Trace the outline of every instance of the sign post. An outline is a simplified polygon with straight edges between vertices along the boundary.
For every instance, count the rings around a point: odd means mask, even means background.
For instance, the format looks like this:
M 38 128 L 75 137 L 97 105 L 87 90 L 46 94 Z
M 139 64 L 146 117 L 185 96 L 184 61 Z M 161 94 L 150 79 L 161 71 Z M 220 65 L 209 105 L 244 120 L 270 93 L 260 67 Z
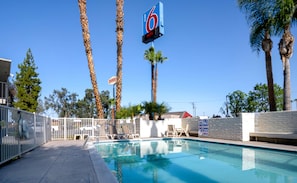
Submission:
M 112 116 L 111 114 L 112 119 L 115 119 L 115 114 L 116 116 L 115 109 L 115 100 L 116 102 L 115 97 L 115 86 L 117 82 L 117 77 L 116 76 L 112 76 L 112 77 L 108 79 L 108 83 L 109 85 L 113 85 L 113 101 L 114 99 L 113 103 L 114 102 L 112 106 Z

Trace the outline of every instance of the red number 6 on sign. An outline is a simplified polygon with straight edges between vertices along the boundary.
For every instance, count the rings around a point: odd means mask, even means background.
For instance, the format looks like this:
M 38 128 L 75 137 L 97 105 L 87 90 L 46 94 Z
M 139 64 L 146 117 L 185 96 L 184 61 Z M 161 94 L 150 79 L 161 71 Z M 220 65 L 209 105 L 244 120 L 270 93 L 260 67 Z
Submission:
M 154 11 L 156 7 L 154 6 L 151 10 L 148 16 L 146 23 L 146 29 L 147 33 L 148 33 L 156 28 L 158 24 L 158 16 Z M 151 26 L 151 21 L 153 21 L 153 25 L 152 23 L 153 26 Z

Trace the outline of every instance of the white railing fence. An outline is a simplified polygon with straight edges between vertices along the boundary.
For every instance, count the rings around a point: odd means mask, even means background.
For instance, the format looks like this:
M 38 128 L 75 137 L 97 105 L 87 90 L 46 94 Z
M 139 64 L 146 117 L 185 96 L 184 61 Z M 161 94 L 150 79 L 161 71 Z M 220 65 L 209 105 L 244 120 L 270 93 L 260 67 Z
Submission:
M 98 137 L 102 139 L 106 139 L 108 134 L 123 134 L 123 126 L 127 126 L 131 133 L 139 133 L 139 127 L 134 120 L 116 119 L 118 120 L 106 119 L 84 118 L 53 118 L 51 121 L 51 134 L 52 140 L 82 140 L 81 138 L 85 139 L 88 136 L 93 136 Z
M 45 143 L 50 140 L 50 118 L 43 116 L 9 107 L 0 105 L 0 164 L 2 164 L 31 150 Z

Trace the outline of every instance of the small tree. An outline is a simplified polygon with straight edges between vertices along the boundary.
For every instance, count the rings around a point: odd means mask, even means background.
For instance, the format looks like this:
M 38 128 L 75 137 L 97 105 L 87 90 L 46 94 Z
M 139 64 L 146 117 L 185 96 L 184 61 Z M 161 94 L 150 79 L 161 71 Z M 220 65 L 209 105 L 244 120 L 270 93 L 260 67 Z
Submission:
M 269 95 L 268 92 L 269 90 L 267 85 L 265 84 L 259 83 L 261 84 L 256 84 L 256 85 L 253 90 L 248 93 L 246 111 L 249 112 L 264 112 L 269 111 L 269 104 L 268 99 Z M 274 85 L 274 90 L 276 102 L 276 107 L 277 111 L 278 111 L 282 110 L 283 102 L 283 91 L 281 87 L 279 85 L 275 84 Z
M 228 107 L 232 116 L 237 117 L 238 117 L 241 112 L 245 112 L 246 106 L 246 102 L 247 94 L 239 90 L 237 90 L 227 96 L 228 104 L 229 104 Z
M 86 89 L 85 91 L 85 95 L 83 99 L 77 101 L 76 105 L 75 116 L 79 118 L 93 118 L 97 116 L 97 113 L 95 101 L 94 94 L 92 89 Z
M 75 117 L 75 109 L 77 102 L 77 96 L 79 96 L 75 93 L 70 93 L 66 88 L 62 88 L 61 91 L 57 90 L 55 90 L 54 89 L 53 94 L 49 95 L 49 97 L 45 97 L 45 108 L 48 110 L 50 108 L 54 110 L 58 115 L 60 117 Z
M 116 114 L 116 118 L 119 119 L 131 118 L 132 121 L 134 117 L 140 114 L 142 110 L 141 105 L 131 105 L 133 106 L 125 107 L 121 107 L 120 112 L 119 110 Z
M 154 102 L 146 102 L 146 101 L 142 103 L 142 107 L 144 111 L 144 113 L 149 115 L 149 119 L 152 120 L 154 120 L 156 115 L 158 115 L 158 119 L 161 119 L 162 114 L 164 114 L 170 110 L 170 108 L 166 105 L 163 103 L 159 104 Z
M 149 115 L 149 120 L 154 120 L 154 114 L 157 110 L 157 103 L 153 102 L 148 102 L 146 101 L 142 103 L 142 107 L 144 111 L 144 113 Z
M 170 108 L 164 103 L 160 103 L 162 104 L 157 104 L 156 110 L 157 109 L 156 113 L 158 114 L 158 120 L 161 120 L 162 119 L 161 116 L 166 113 L 169 112 Z
M 30 112 L 36 112 L 38 107 L 38 99 L 40 96 L 41 88 L 40 83 L 41 85 L 41 80 L 38 78 L 37 67 L 35 64 L 34 59 L 32 53 L 30 49 L 29 48 L 26 54 L 26 57 L 23 62 L 24 63 L 19 64 L 18 67 L 21 71 L 16 73 L 16 79 L 14 84 L 15 84 L 17 92 L 16 97 L 16 102 L 12 103 L 15 108 L 19 108 Z
M 269 111 L 268 88 L 267 84 L 263 84 L 259 83 L 261 84 L 256 84 L 252 91 L 251 92 L 250 90 L 248 94 L 242 93 L 244 92 L 238 90 L 226 96 L 226 101 L 223 106 L 220 110 L 226 117 L 230 117 L 229 115 L 229 111 L 234 116 L 238 116 L 239 113 L 244 112 L 264 112 Z M 282 110 L 283 104 L 283 90 L 279 85 L 275 84 L 274 85 L 275 96 L 276 102 L 276 106 L 278 111 Z

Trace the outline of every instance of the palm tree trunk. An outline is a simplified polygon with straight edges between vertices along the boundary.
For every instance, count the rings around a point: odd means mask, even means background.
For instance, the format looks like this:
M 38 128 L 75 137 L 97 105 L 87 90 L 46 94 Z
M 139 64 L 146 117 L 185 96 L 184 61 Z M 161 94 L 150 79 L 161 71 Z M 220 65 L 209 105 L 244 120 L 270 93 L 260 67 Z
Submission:
M 92 51 L 91 47 L 89 30 L 88 25 L 88 20 L 86 12 L 86 0 L 78 0 L 79 7 L 80 11 L 80 19 L 82 28 L 83 40 L 86 54 L 88 62 L 88 65 L 90 73 L 91 81 L 93 88 L 96 104 L 96 105 L 98 112 L 98 117 L 100 118 L 104 118 L 104 116 L 102 104 L 101 102 L 99 90 L 97 84 L 95 71 L 93 62 Z
M 154 74 L 155 66 L 155 65 L 152 61 L 151 66 L 151 83 L 152 81 L 151 86 L 151 101 L 154 102 L 155 102 L 154 98 L 156 97 L 154 97 L 155 85 L 155 72 Z
M 271 111 L 276 111 L 276 105 L 274 89 L 273 75 L 272 68 L 271 55 L 271 51 L 273 44 L 271 38 L 270 40 L 270 35 L 268 31 L 265 32 L 265 37 L 262 42 L 262 48 L 265 53 L 266 72 L 267 81 L 268 91 L 269 109 Z
M 284 91 L 283 102 L 284 100 L 283 109 L 286 110 L 291 110 L 291 94 L 290 77 L 290 64 L 289 59 L 286 59 L 285 57 L 284 62 L 284 68 L 283 72 L 284 76 Z
M 116 88 L 117 86 L 116 93 L 116 111 L 119 111 L 121 107 L 121 103 L 122 85 L 122 53 L 123 37 L 123 33 L 124 29 L 123 28 L 124 24 L 124 20 L 123 19 L 124 15 L 123 8 L 124 0 L 116 0 L 116 19 L 117 45 L 117 83 Z
M 277 110 L 276 107 L 275 95 L 274 90 L 274 86 L 272 70 L 271 57 L 271 53 L 265 52 L 266 68 L 267 81 L 268 85 L 268 93 L 269 107 L 270 111 L 275 111 Z
M 155 84 L 154 89 L 154 101 L 156 104 L 157 100 L 157 87 L 158 75 L 158 71 L 157 64 L 156 62 L 155 69 L 155 79 L 154 86 Z
M 291 57 L 293 53 L 293 50 L 294 38 L 290 31 L 290 27 L 288 24 L 285 29 L 284 33 L 281 40 L 280 39 L 279 48 L 279 52 L 283 63 L 284 83 L 284 87 L 283 106 L 283 110 L 291 110 L 291 100 L 290 73 L 290 64 L 289 60 Z

